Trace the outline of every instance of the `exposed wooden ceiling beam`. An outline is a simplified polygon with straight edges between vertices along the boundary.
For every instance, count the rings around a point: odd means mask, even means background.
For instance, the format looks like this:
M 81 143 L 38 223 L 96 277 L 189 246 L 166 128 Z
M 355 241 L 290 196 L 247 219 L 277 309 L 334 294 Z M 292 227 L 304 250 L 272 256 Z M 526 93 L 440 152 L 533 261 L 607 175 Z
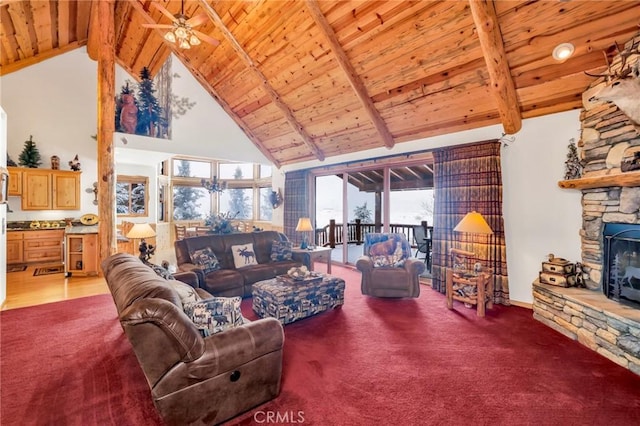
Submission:
M 91 11 L 90 22 L 88 30 L 87 52 L 89 57 L 94 61 L 98 60 L 99 46 L 99 36 L 98 32 L 100 31 L 98 20 L 97 6 L 97 2 L 93 1 L 91 7 Z
M 393 148 L 395 142 L 379 112 L 375 107 L 362 81 L 356 72 L 353 66 L 347 57 L 333 29 L 322 12 L 316 0 L 306 0 L 307 7 L 309 10 L 313 19 L 328 42 L 332 52 L 368 116 L 370 120 L 374 125 L 380 137 L 387 148 Z
M 162 30 L 155 28 L 153 30 L 158 34 L 173 53 L 192 74 L 203 87 L 219 104 L 225 111 L 238 125 L 266 158 L 274 164 L 277 168 L 281 168 L 281 163 L 276 159 L 264 145 L 259 142 L 257 138 L 242 122 L 233 111 L 229 104 L 220 96 L 210 84 L 201 72 L 199 72 L 176 46 L 175 44 L 166 41 L 163 36 Z M 157 23 L 137 0 L 129 0 L 130 5 L 149 23 L 153 24 Z
M 259 80 L 264 90 L 266 91 L 274 105 L 282 111 L 287 121 L 291 126 L 300 136 L 306 145 L 318 160 L 323 161 L 325 157 L 324 153 L 319 149 L 301 123 L 296 119 L 291 110 L 282 100 L 280 96 L 269 83 L 266 77 L 262 72 L 255 64 L 253 60 L 242 47 L 224 23 L 213 7 L 203 0 L 199 0 L 199 3 L 213 22 L 214 22 L 230 44 L 246 65 Z M 254 138 L 254 144 L 257 139 Z
M 495 7 L 492 1 L 484 0 L 468 0 L 480 43 L 490 77 L 491 88 L 504 129 L 506 134 L 515 134 L 521 129 L 522 121 L 516 91 L 509 68 Z

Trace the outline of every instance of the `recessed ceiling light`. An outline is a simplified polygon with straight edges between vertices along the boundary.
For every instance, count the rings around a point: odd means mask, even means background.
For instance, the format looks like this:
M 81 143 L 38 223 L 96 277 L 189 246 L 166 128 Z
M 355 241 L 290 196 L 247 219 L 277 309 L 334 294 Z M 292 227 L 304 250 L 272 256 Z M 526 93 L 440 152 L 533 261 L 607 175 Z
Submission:
M 563 61 L 569 58 L 573 54 L 575 49 L 572 43 L 561 43 L 554 48 L 552 55 L 555 60 L 559 61 Z

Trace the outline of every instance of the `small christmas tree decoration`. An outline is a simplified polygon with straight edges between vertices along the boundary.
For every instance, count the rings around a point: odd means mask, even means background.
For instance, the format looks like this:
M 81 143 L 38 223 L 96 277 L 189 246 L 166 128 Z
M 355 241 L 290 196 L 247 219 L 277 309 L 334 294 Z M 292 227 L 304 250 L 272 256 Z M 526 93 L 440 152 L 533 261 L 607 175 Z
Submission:
M 35 143 L 32 139 L 32 135 L 31 134 L 29 140 L 25 141 L 24 148 L 19 157 L 19 164 L 24 167 L 33 168 L 37 168 L 41 163 L 41 157 Z
M 574 179 L 580 178 L 582 174 L 582 165 L 578 157 L 578 151 L 573 139 L 571 139 L 568 148 L 567 159 L 565 162 L 565 180 Z

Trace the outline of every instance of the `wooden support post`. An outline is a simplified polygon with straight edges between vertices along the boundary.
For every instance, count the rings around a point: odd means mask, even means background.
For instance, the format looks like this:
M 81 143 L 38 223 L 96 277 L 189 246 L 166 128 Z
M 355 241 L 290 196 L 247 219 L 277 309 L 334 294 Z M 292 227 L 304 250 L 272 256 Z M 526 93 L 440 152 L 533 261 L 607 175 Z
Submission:
M 380 232 L 382 223 L 382 194 L 380 191 L 376 191 L 378 192 L 375 192 L 375 207 L 374 216 L 375 232 L 378 233 Z
M 335 248 L 336 242 L 336 226 L 335 219 L 331 219 L 330 221 L 329 228 L 329 244 L 331 248 Z
M 116 252 L 116 217 L 114 204 L 115 196 L 115 156 L 113 144 L 113 134 L 115 130 L 115 52 L 114 48 L 115 42 L 115 0 L 103 0 L 98 3 L 97 11 L 98 15 L 98 70 L 97 74 L 98 96 L 97 144 L 98 148 L 98 195 L 100 254 L 100 261 Z
M 355 219 L 355 241 L 358 246 L 362 243 L 362 228 L 361 219 Z

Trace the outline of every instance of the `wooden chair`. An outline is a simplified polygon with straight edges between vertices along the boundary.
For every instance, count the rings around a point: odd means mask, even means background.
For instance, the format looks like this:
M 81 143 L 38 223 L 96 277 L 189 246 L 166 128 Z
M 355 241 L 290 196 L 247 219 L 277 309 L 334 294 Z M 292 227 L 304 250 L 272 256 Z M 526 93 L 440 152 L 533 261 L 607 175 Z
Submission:
M 476 305 L 477 309 L 477 314 L 480 318 L 485 316 L 485 308 L 493 308 L 493 280 L 490 271 L 475 271 L 475 253 L 458 249 L 452 248 L 449 251 L 451 259 L 451 263 L 450 267 L 446 269 L 446 297 L 448 309 L 453 309 L 453 301 L 456 300 L 465 303 L 465 305 Z
M 195 228 L 195 232 L 196 236 L 205 236 L 210 234 L 211 232 L 211 227 L 207 226 L 196 226 Z
M 175 227 L 175 239 L 177 240 L 181 240 L 185 238 L 186 238 L 186 226 L 184 225 L 180 225 L 176 224 Z
M 239 221 L 233 221 L 232 223 L 232 227 L 236 230 L 234 231 L 240 232 L 242 233 L 247 232 L 247 228 L 248 226 L 245 222 L 241 221 L 237 220 Z

